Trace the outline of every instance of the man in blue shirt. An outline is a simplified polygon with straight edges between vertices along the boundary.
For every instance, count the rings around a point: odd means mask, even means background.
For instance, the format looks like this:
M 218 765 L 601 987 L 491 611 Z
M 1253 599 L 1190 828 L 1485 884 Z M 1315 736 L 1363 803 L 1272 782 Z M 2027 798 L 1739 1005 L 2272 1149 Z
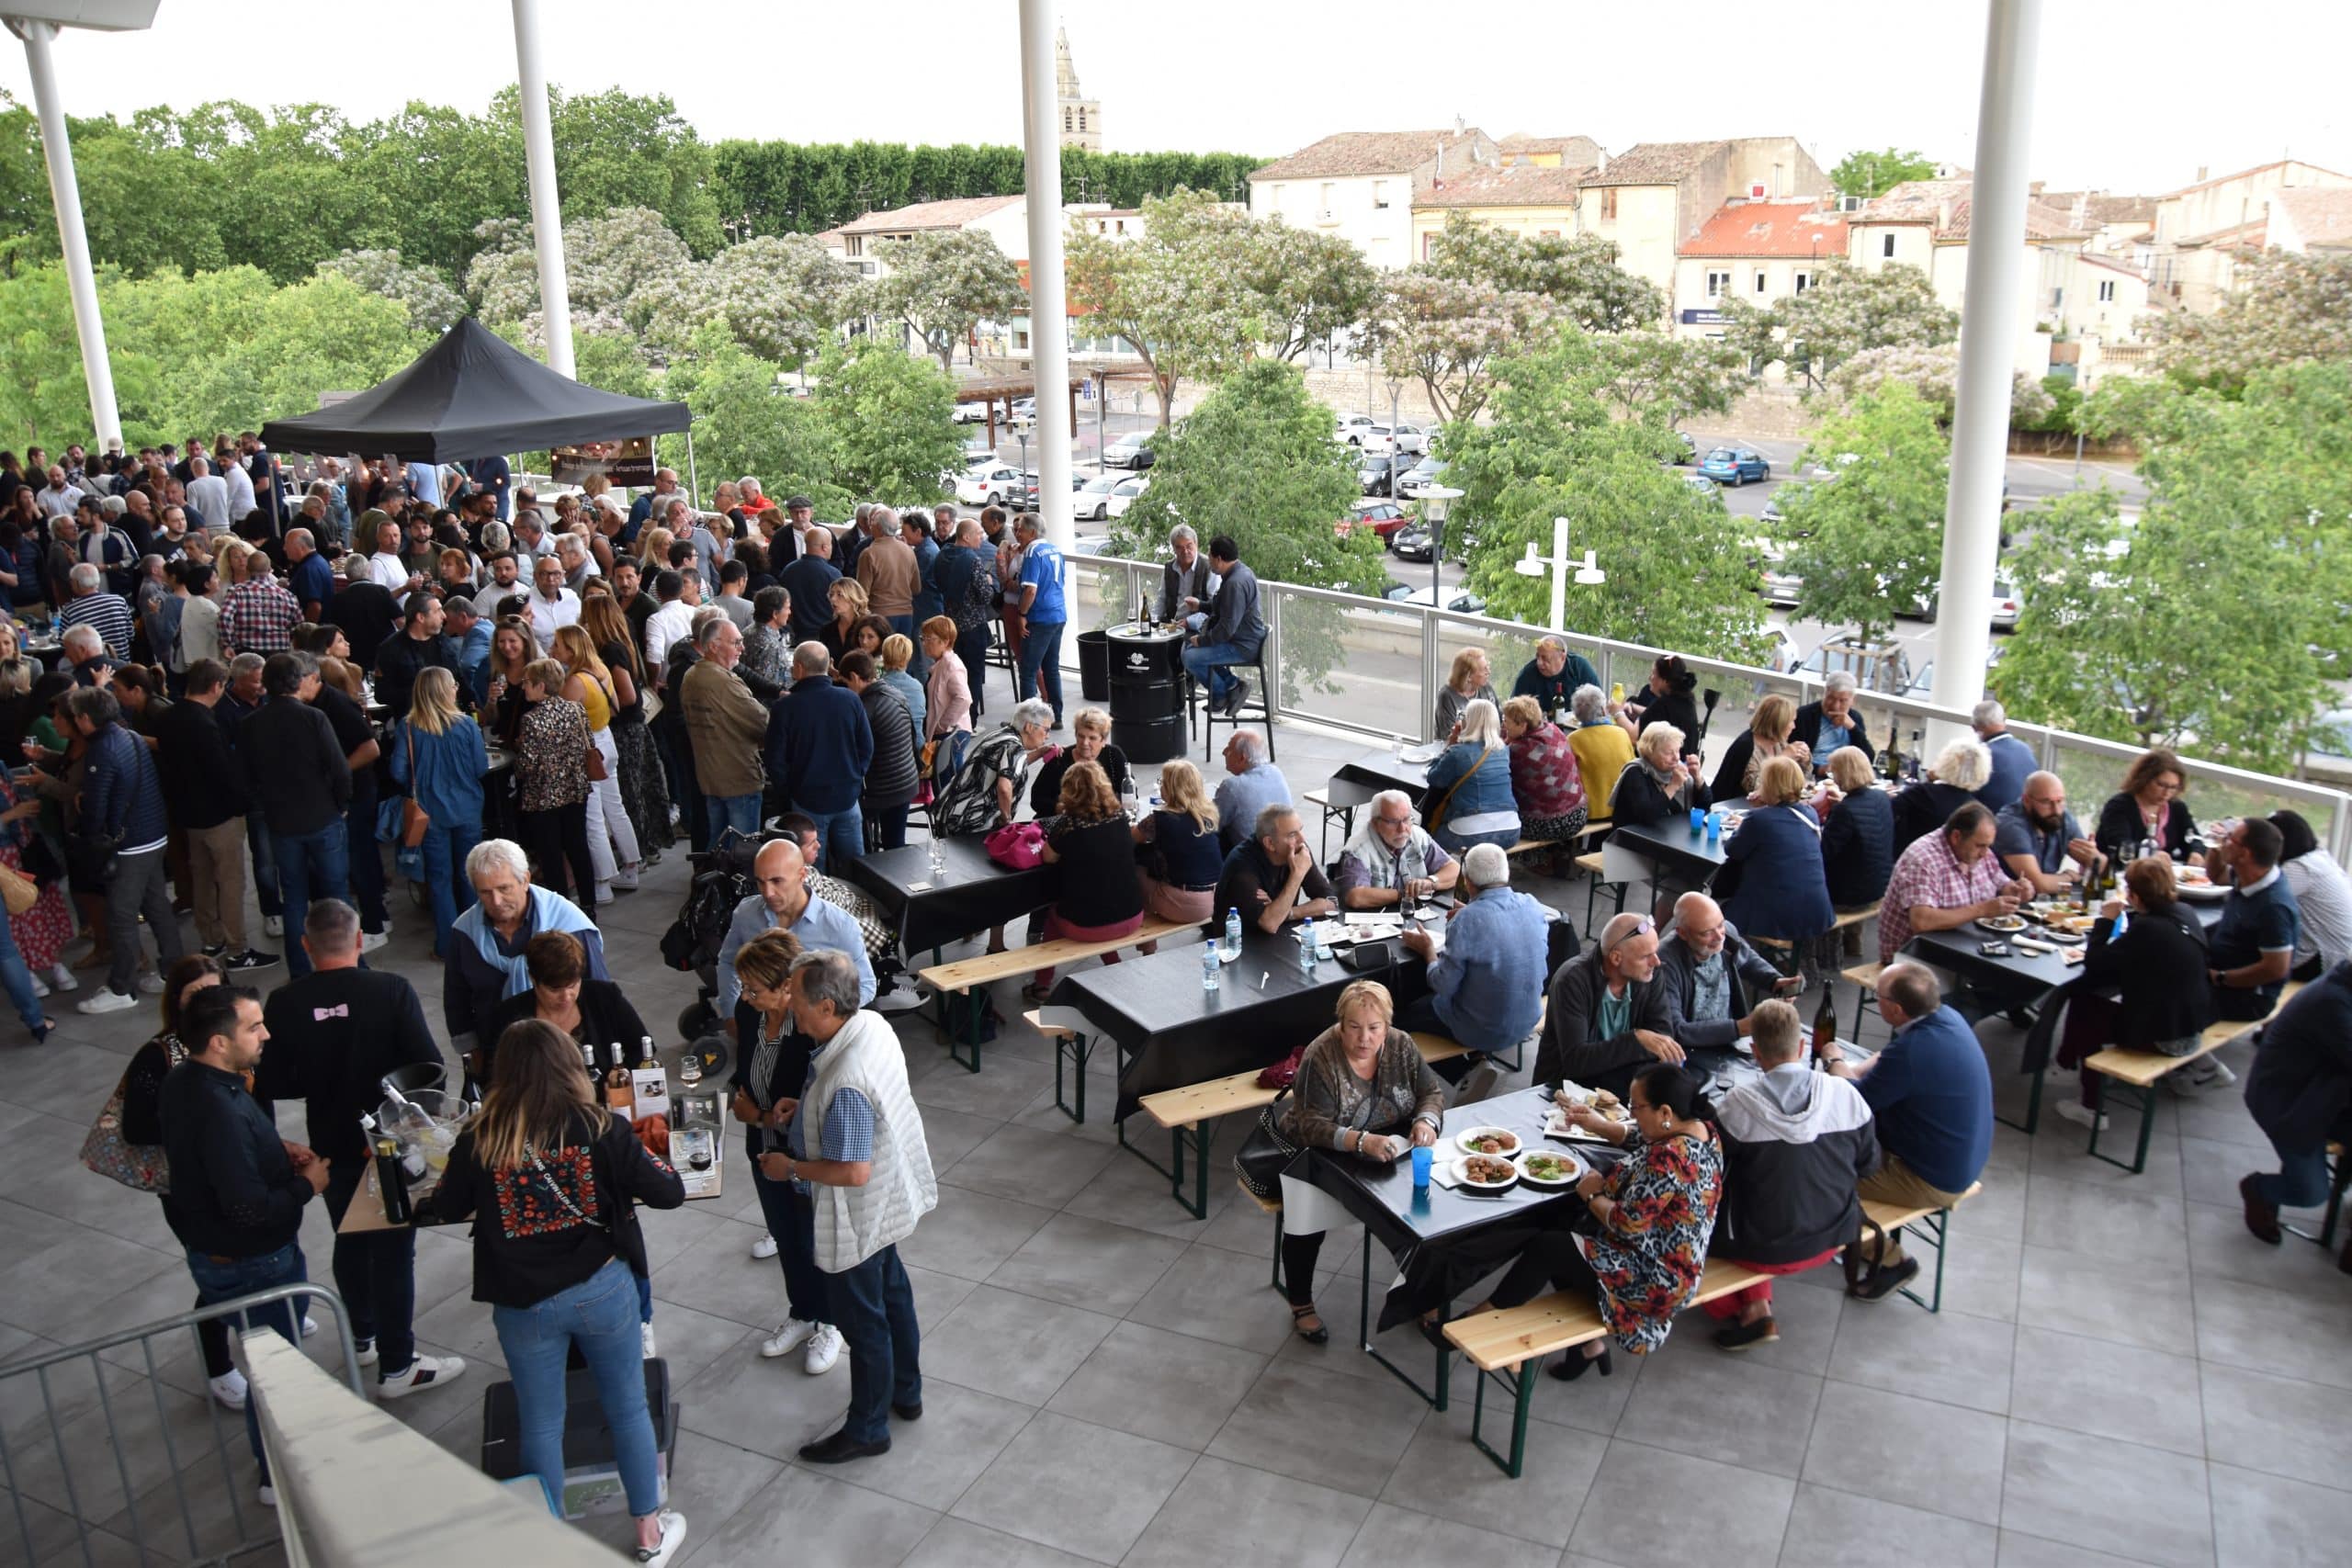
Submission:
M 2296 898 L 2278 868 L 2284 842 L 2279 829 L 2267 818 L 2254 818 L 2239 823 L 2212 852 L 2209 869 L 2218 879 L 2225 874 L 2234 883 L 2210 940 L 2213 997 L 2220 1018 L 2256 1021 L 2269 1016 L 2292 965 L 2292 953 L 2300 933 L 2301 913 Z M 2235 1080 L 2222 1069 L 2209 1077 L 2201 1075 L 2182 1087 L 2196 1089 Z M 2209 1055 L 2191 1066 L 2219 1066 Z
M 1058 549 L 1041 536 L 1039 521 L 1034 514 L 1024 513 L 1016 521 L 1016 534 L 1023 549 L 1019 609 L 1026 620 L 1018 669 L 1017 694 L 1023 701 L 1039 695 L 1042 682 L 1045 699 L 1052 708 L 1057 729 L 1065 722 L 1059 652 L 1068 615 L 1062 584 L 1063 560 Z
M 1498 845 L 1473 846 L 1462 858 L 1457 908 L 1447 930 L 1442 953 L 1430 934 L 1415 928 L 1403 933 L 1403 943 L 1425 961 L 1430 993 L 1398 1014 L 1396 1028 L 1442 1033 L 1468 1047 L 1473 1054 L 1439 1066 L 1439 1073 L 1457 1082 L 1480 1055 L 1513 1052 L 1536 1028 L 1541 1019 L 1547 976 L 1547 914 L 1542 903 L 1510 887 L 1509 858 Z
M 1218 836 L 1221 846 L 1227 853 L 1251 837 L 1260 812 L 1268 805 L 1291 805 L 1293 796 L 1285 777 L 1266 757 L 1265 740 L 1255 730 L 1238 729 L 1232 734 L 1222 756 L 1228 776 L 1219 783 L 1213 796 L 1218 818 Z
M 848 955 L 857 971 L 860 1006 L 870 1003 L 877 987 L 856 919 L 840 908 L 812 897 L 808 887 L 808 867 L 797 842 L 778 839 L 762 847 L 754 861 L 753 874 L 758 892 L 739 901 L 717 960 L 718 1017 L 731 1036 L 748 1041 L 757 1022 L 747 1025 L 735 957 L 752 939 L 770 929 L 792 931 L 805 951 L 831 949 Z
M 511 512 L 511 472 L 507 460 L 502 456 L 494 455 L 475 459 L 468 467 L 468 474 L 477 491 L 490 496 L 494 500 L 498 520 L 508 521 Z
M 2098 863 L 2099 851 L 2067 807 L 2064 784 L 2054 773 L 2038 771 L 2025 776 L 2019 799 L 1997 810 L 1994 851 L 2012 874 L 2030 884 L 2039 897 L 2065 895 L 2077 887 L 2084 871 Z
M 833 683 L 829 675 L 830 656 L 821 642 L 804 642 L 793 651 L 793 687 L 771 708 L 763 748 L 767 777 L 793 807 L 818 823 L 825 869 L 838 875 L 864 853 L 864 828 L 860 803 L 865 775 L 874 758 L 874 734 L 864 705 L 857 694 Z
M 444 604 L 444 635 L 456 655 L 462 703 L 480 708 L 486 706 L 492 626 L 479 615 L 471 599 L 457 594 Z
M 437 508 L 442 502 L 438 468 L 431 461 L 411 461 L 405 464 L 404 473 L 406 487 L 412 498 L 431 508 Z
M 313 536 L 308 527 L 297 527 L 288 532 L 284 543 L 289 563 L 288 588 L 302 609 L 305 619 L 315 623 L 322 620 L 324 608 L 334 599 L 335 582 L 332 567 L 317 549 Z
M 1997 813 L 2019 800 L 2029 775 L 2035 771 L 2036 760 L 2031 749 L 2007 730 L 2005 710 L 1999 702 L 1988 699 L 1976 705 L 1973 711 L 1973 726 L 1976 735 L 1985 747 L 1992 761 L 1988 782 L 1976 792 L 1978 799 Z
M 1210 566 L 1222 581 L 1211 604 L 1208 621 L 1182 651 L 1182 663 L 1194 681 L 1206 686 L 1210 708 L 1233 716 L 1249 698 L 1248 682 L 1227 673 L 1227 666 L 1256 661 L 1267 631 L 1260 614 L 1258 582 L 1250 570 L 1239 562 L 1238 545 L 1229 536 L 1218 536 L 1210 542 Z
M 1894 1040 L 1876 1057 L 1857 1066 L 1846 1063 L 1834 1041 L 1821 1049 L 1820 1057 L 1827 1071 L 1856 1079 L 1875 1117 L 1885 1163 L 1857 1188 L 1861 1197 L 1909 1207 L 1950 1208 L 1975 1183 L 1990 1154 L 1993 1125 L 1990 1077 L 1979 1042 L 1962 1015 L 1944 1005 L 1934 975 L 1918 964 L 1900 961 L 1883 971 L 1876 990 L 1880 1013 L 1894 1029 Z M 1866 1236 L 1864 1256 L 1873 1267 L 1855 1292 L 1864 1301 L 1881 1301 L 1917 1275 L 1919 1263 L 1904 1256 L 1897 1231 L 1874 1248 Z

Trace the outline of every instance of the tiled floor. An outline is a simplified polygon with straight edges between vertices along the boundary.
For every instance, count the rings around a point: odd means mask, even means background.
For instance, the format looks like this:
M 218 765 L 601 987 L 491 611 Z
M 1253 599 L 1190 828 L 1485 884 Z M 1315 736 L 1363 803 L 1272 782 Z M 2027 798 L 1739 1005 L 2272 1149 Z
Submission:
M 821 1471 L 794 1461 L 796 1447 L 838 1424 L 847 1368 L 818 1380 L 755 1350 L 782 1311 L 777 1265 L 751 1259 L 759 1211 L 746 1185 L 718 1202 L 649 1217 L 662 1343 L 684 1407 L 674 1498 L 691 1522 L 687 1564 L 1430 1563 L 1802 1566 L 2342 1563 L 2352 1551 L 2352 1281 L 2309 1242 L 2260 1246 L 2236 1215 L 2234 1181 L 2268 1154 L 2233 1091 L 2161 1107 L 2149 1172 L 2134 1179 L 2083 1157 L 2081 1130 L 2051 1116 L 2036 1140 L 2002 1131 L 1982 1197 L 1957 1218 L 1944 1314 L 1849 1303 L 1820 1274 L 1784 1286 L 1780 1344 L 1735 1358 L 1715 1351 L 1693 1319 L 1657 1355 L 1570 1387 L 1541 1380 L 1526 1479 L 1509 1483 L 1466 1443 L 1467 1411 L 1432 1412 L 1345 1341 L 1305 1347 L 1267 1283 L 1268 1222 L 1216 1181 L 1207 1221 L 1193 1222 L 1099 1121 L 1075 1127 L 1052 1108 L 1050 1050 L 1014 1022 L 977 1078 L 947 1062 L 926 1023 L 900 1024 L 943 1184 L 941 1204 L 904 1248 L 925 1330 L 926 1414 L 884 1459 Z M 179 1312 L 193 1293 L 156 1206 L 80 1168 L 80 1138 L 150 1015 L 85 1021 L 70 1012 L 46 1049 L 0 1046 L 0 1358 L 13 1358 Z M 160 1348 L 161 1410 L 134 1352 L 112 1355 L 104 1379 L 151 1521 L 169 1494 L 165 1430 L 192 1474 L 207 1545 L 227 1527 L 190 1348 Z M 419 1333 L 472 1363 L 457 1385 L 388 1408 L 470 1459 L 499 1354 L 461 1237 L 428 1232 L 419 1242 Z M 665 1031 L 692 987 L 651 958 L 684 882 L 675 856 L 603 918 L 639 1009 Z M 43 1563 L 80 1561 L 37 1391 L 0 1375 L 0 1411 Z M 97 1562 L 130 1561 L 123 1489 L 104 1446 L 99 1392 L 86 1374 L 56 1383 Z M 1296 790 L 1319 783 L 1356 745 L 1285 728 L 1281 761 Z M 422 915 L 401 908 L 390 964 L 435 994 Z M 1325 1305 L 1353 1325 L 1354 1233 L 1327 1246 Z M 2015 1056 L 2016 1035 L 1997 1021 L 1984 1031 L 1996 1067 Z M 330 1253 L 322 1212 L 302 1237 L 319 1278 Z M 11 1517 L 0 1508 L 0 1564 L 25 1559 Z M 592 1533 L 618 1545 L 626 1524 L 599 1519 Z M 1539 887 L 1581 919 L 1583 897 Z M 251 1475 L 232 1423 L 232 1472 Z M 2010 1114 L 2022 1093 L 1996 1074 Z

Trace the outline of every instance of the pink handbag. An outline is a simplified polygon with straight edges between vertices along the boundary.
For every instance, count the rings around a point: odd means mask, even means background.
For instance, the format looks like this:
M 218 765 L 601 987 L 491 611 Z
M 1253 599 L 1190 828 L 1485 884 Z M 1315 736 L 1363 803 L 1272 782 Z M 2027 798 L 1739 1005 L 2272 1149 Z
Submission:
M 1034 868 L 1043 863 L 1044 832 L 1035 821 L 1005 825 L 989 833 L 984 840 L 985 851 L 992 861 L 1010 869 L 1023 870 Z

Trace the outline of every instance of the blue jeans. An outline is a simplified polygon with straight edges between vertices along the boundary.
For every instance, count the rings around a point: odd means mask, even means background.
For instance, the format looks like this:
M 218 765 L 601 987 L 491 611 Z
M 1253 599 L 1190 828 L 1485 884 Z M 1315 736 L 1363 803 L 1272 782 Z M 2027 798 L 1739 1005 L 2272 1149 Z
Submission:
M 759 1199 L 769 1235 L 775 1239 L 785 1281 L 789 1315 L 803 1322 L 819 1323 L 830 1320 L 831 1310 L 827 1276 L 818 1268 L 814 1254 L 813 1201 L 806 1192 L 796 1190 L 793 1183 L 772 1180 L 761 1169 L 757 1153 L 750 1156 L 753 1188 Z
M 848 864 L 864 855 L 864 825 L 860 807 L 854 803 L 842 810 L 827 813 L 807 811 L 815 823 L 819 834 L 821 869 L 831 874 L 841 875 Z
M 331 1222 L 337 1229 L 332 1251 L 332 1270 L 337 1291 L 343 1297 L 356 1340 L 375 1339 L 379 1353 L 378 1380 L 407 1371 L 416 1355 L 413 1327 L 415 1226 L 406 1224 L 381 1231 L 341 1234 L 341 1222 L 361 1186 L 365 1163 L 346 1161 L 333 1166 L 323 1197 Z
M 760 830 L 761 795 L 754 793 L 737 796 L 704 795 L 707 816 L 709 841 L 701 847 L 707 849 L 716 842 L 725 830 L 730 828 L 746 836 L 756 838 Z
M 1228 697 L 1237 679 L 1226 672 L 1227 667 L 1240 663 L 1255 663 L 1259 650 L 1236 643 L 1186 645 L 1182 651 L 1182 663 L 1195 682 L 1205 686 L 1212 705 L 1221 704 Z
M 596 1382 L 631 1515 L 642 1517 L 658 1512 L 662 1497 L 654 1426 L 646 1404 L 639 1305 L 633 1273 L 626 1264 L 614 1258 L 590 1278 L 527 1307 L 492 1306 L 493 1324 L 515 1393 L 523 1468 L 541 1479 L 550 1508 L 560 1513 L 564 1469 L 562 1440 L 566 1409 L 566 1359 L 575 1343 Z
M 1442 825 L 1431 834 L 1442 848 L 1457 858 L 1468 849 L 1482 844 L 1492 844 L 1507 850 L 1519 840 L 1520 834 L 1517 829 L 1464 834 L 1457 834 Z
M 906 847 L 907 827 L 910 812 L 910 803 L 902 803 L 895 807 L 876 809 L 871 816 L 877 830 L 879 848 L 888 850 Z
M 474 892 L 463 871 L 465 859 L 481 837 L 477 824 L 467 822 L 444 823 L 436 818 L 426 832 L 421 845 L 429 899 L 435 928 L 435 952 L 447 959 L 454 919 L 476 904 Z
M 38 998 L 32 988 L 32 976 L 15 942 L 9 920 L 0 914 L 0 984 L 28 1030 L 37 1031 L 45 1026 L 46 1021 Z
M 311 972 L 311 964 L 300 943 L 309 904 L 312 898 L 349 898 L 349 873 L 345 824 L 340 818 L 311 834 L 295 835 L 270 832 L 283 910 L 285 952 L 290 976 L 298 978 Z
M 197 1307 L 215 1305 L 277 1286 L 307 1281 L 305 1258 L 298 1243 L 290 1243 L 277 1251 L 254 1257 L 220 1259 L 189 1249 L 186 1254 L 190 1273 L 198 1288 Z M 265 1327 L 274 1329 L 299 1349 L 298 1314 L 293 1302 L 286 1300 L 223 1321 L 247 1331 Z M 258 1427 L 257 1399 L 249 1397 L 244 1410 L 251 1450 L 260 1466 L 262 1484 L 268 1484 L 269 1473 Z
M 842 1432 L 861 1444 L 887 1439 L 888 1405 L 920 1405 L 922 1392 L 919 1360 L 919 1331 L 910 1280 L 892 1245 L 843 1272 L 825 1275 L 833 1324 L 841 1332 L 852 1363 L 851 1395 Z
M 270 835 L 257 808 L 250 818 L 246 836 L 258 903 L 266 917 L 280 916 L 283 908 L 279 889 L 276 856 Z
M 1037 696 L 1042 683 L 1046 698 L 1053 709 L 1057 727 L 1062 723 L 1063 714 L 1060 649 L 1065 623 L 1040 623 L 1028 621 L 1021 646 L 1016 687 L 1017 696 L 1023 701 Z
M 2330 1177 L 2324 1144 L 2293 1150 L 2273 1145 L 2282 1167 L 2277 1174 L 2257 1174 L 2254 1179 L 2257 1192 L 2277 1210 L 2317 1208 L 2326 1202 L 2330 1189 Z

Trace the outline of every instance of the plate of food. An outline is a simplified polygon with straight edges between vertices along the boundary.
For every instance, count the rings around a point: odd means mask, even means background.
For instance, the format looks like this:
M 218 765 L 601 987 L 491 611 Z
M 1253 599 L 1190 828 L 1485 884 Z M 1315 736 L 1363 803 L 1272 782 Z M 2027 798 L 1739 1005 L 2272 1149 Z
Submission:
M 1520 1151 L 1521 1140 L 1518 1134 L 1498 1127 L 1482 1126 L 1465 1130 L 1456 1137 L 1457 1145 L 1466 1154 L 1508 1156 Z
M 1979 919 L 1976 922 L 1983 930 L 2003 933 L 2012 933 L 2025 930 L 2026 921 L 2017 915 L 2001 915 Z
M 1508 1188 L 1519 1180 L 1520 1169 L 1508 1159 L 1487 1155 L 1472 1155 L 1458 1162 L 1455 1168 L 1456 1179 L 1464 1188 L 1476 1190 L 1498 1191 Z
M 2085 914 L 2055 915 L 2045 922 L 2048 930 L 2055 933 L 2080 935 L 2086 935 L 2095 925 L 2097 917 Z
M 1580 1180 L 1585 1169 L 1584 1163 L 1573 1154 L 1563 1151 L 1528 1150 L 1521 1154 L 1516 1163 L 1521 1179 L 1532 1186 L 1549 1189 L 1566 1189 Z
M 2176 886 L 2179 896 L 2187 898 L 2209 900 L 2225 898 L 2229 890 L 2227 886 L 2215 884 L 2203 867 L 2192 864 L 2176 866 Z

